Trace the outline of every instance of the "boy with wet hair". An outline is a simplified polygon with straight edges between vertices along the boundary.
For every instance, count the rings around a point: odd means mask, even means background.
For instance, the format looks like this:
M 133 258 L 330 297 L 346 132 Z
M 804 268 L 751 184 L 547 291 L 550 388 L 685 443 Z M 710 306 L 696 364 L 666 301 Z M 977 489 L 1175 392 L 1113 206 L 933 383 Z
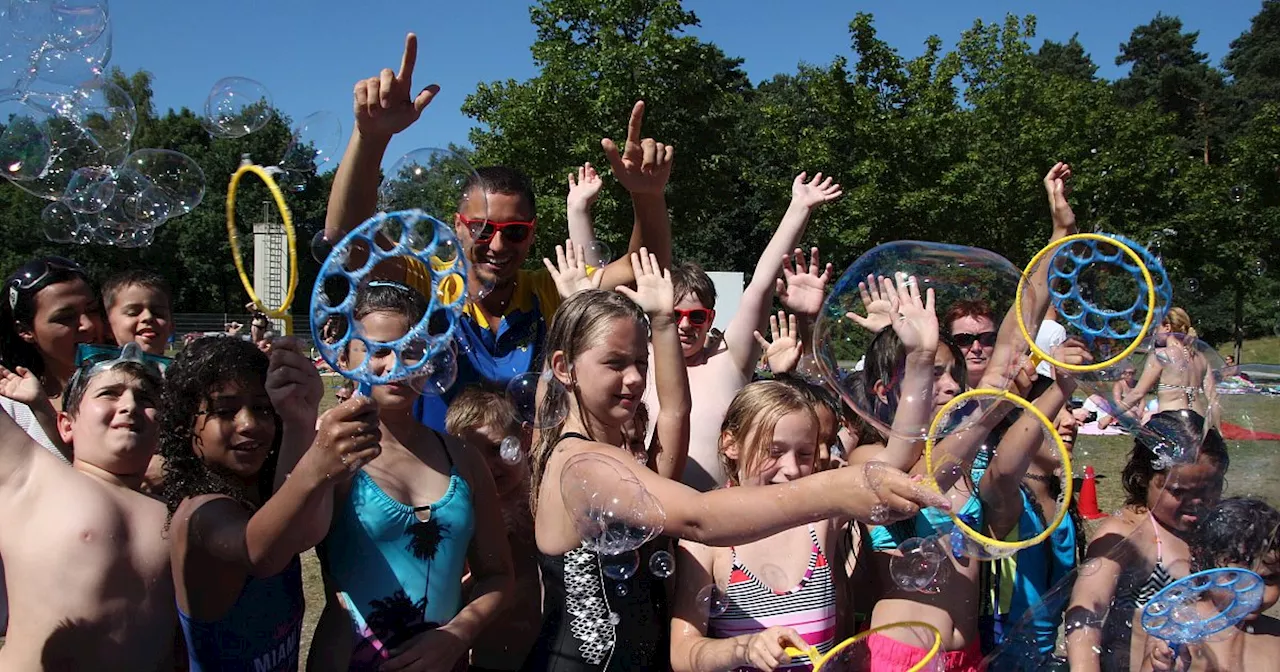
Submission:
M 164 355 L 169 341 L 174 331 L 172 316 L 171 293 L 167 284 L 162 277 L 149 271 L 129 270 L 113 276 L 103 284 L 101 293 L 109 328 L 117 345 L 123 346 L 130 342 L 137 342 L 144 352 L 154 355 Z
M 69 383 L 63 411 L 58 414 L 59 434 L 74 450 L 74 462 L 70 468 L 34 442 L 6 416 L 0 418 L 0 514 L 6 522 L 0 528 L 0 557 L 4 557 L 10 619 L 5 646 L 0 649 L 0 669 L 49 669 L 150 670 L 171 668 L 176 616 L 168 543 L 164 537 L 166 510 L 161 503 L 136 492 L 159 439 L 156 408 L 161 386 L 160 372 L 142 359 L 133 344 L 121 359 L 84 363 Z

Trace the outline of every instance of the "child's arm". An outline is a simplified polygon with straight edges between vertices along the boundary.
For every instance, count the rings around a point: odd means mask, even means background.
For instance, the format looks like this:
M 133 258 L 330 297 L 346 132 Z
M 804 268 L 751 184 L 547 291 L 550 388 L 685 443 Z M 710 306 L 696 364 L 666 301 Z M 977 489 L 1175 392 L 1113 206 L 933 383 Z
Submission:
M 304 347 L 299 339 L 292 337 L 273 339 L 269 347 L 269 365 L 265 387 L 275 409 L 282 421 L 282 438 L 273 487 L 273 492 L 280 488 L 316 438 L 318 408 L 324 392 L 324 385 L 315 366 L 303 351 Z
M 601 139 L 602 147 L 611 165 L 614 178 L 631 194 L 634 212 L 634 223 L 627 252 L 601 270 L 605 273 L 601 286 L 606 289 L 635 283 L 628 257 L 644 247 L 656 256 L 662 268 L 671 268 L 671 243 L 670 222 L 664 193 L 671 174 L 675 150 L 673 146 L 640 136 L 645 109 L 644 101 L 638 101 L 633 107 L 629 121 L 627 138 L 621 153 L 612 139 Z
M 577 170 L 576 178 L 572 171 L 568 177 L 569 188 L 566 203 L 566 209 L 569 237 L 574 245 L 589 249 L 596 240 L 592 217 L 592 208 L 598 197 L 603 181 L 590 163 L 586 163 Z M 599 260 L 591 260 L 592 267 L 600 267 Z
M 564 246 L 556 246 L 557 263 L 553 263 L 550 259 L 544 258 L 544 264 L 554 283 L 561 298 L 566 299 L 579 291 L 587 289 L 599 289 L 604 275 L 598 268 L 596 272 L 588 274 L 588 265 L 587 254 L 583 246 L 567 239 Z
M 1125 538 L 1130 531 L 1124 524 L 1113 518 L 1103 522 L 1087 549 L 1085 563 L 1089 565 L 1091 571 L 1079 571 L 1065 615 L 1067 651 L 1071 672 L 1097 672 L 1101 670 L 1102 631 L 1103 623 L 1114 597 L 1117 584 L 1122 574 L 1122 563 L 1132 560 L 1131 548 Z
M 636 284 L 636 290 L 623 286 L 616 288 L 637 303 L 649 317 L 659 411 L 656 420 L 653 443 L 650 447 L 650 460 L 659 474 L 667 478 L 677 479 L 683 471 L 687 457 L 690 432 L 691 397 L 685 365 L 674 315 L 674 292 L 668 269 L 660 268 L 657 257 L 642 248 L 640 253 L 631 257 Z
M 754 331 L 754 337 L 764 352 L 765 363 L 773 374 L 786 374 L 794 371 L 804 350 L 796 315 L 788 315 L 780 310 L 776 316 L 769 316 L 770 340 L 766 340 L 759 331 Z
M 772 670 L 790 661 L 784 650 L 785 646 L 807 647 L 799 633 L 792 628 L 780 627 L 770 628 L 755 634 L 723 639 L 708 638 L 708 605 L 699 596 L 704 588 L 715 584 L 715 549 L 683 540 L 677 548 L 677 584 L 671 629 L 670 661 L 672 672 L 710 672 L 747 667 L 763 670 Z
M 470 600 L 448 623 L 418 635 L 390 652 L 390 659 L 383 664 L 383 670 L 415 669 L 432 661 L 441 669 L 449 669 L 467 654 L 474 642 L 514 598 L 514 582 L 513 565 L 497 492 L 491 474 L 480 456 L 470 447 L 450 437 L 446 439 L 450 452 L 457 458 L 460 472 L 472 489 L 475 515 L 475 533 L 468 548 L 467 563 L 470 570 Z
M 784 279 L 776 281 L 779 300 L 785 308 L 798 316 L 800 333 L 798 337 L 807 347 L 808 352 L 813 352 L 811 328 L 821 310 L 826 288 L 833 269 L 829 262 L 824 268 L 819 260 L 819 249 L 813 246 L 810 253 L 809 263 L 806 268 L 803 250 L 798 249 L 791 255 L 784 258 L 783 267 Z
M 321 419 L 322 426 L 314 445 L 305 454 L 279 490 L 252 514 L 238 502 L 222 495 L 206 495 L 185 500 L 171 519 L 174 537 L 185 541 L 174 544 L 174 554 L 182 553 L 183 547 L 196 546 L 205 554 L 223 563 L 228 572 L 240 572 L 257 577 L 268 577 L 280 573 L 297 554 L 318 544 L 327 532 L 332 513 L 333 485 L 357 471 L 380 452 L 376 404 L 371 399 L 362 397 L 344 403 L 326 413 Z
M 0 365 L 0 395 L 27 406 L 43 431 L 53 444 L 69 461 L 72 457 L 71 452 L 62 440 L 57 425 L 57 413 L 44 391 L 38 377 L 23 367 L 17 367 L 14 372 Z
M 15 488 L 21 487 L 27 480 L 36 452 L 47 452 L 20 427 L 16 423 L 6 412 L 0 410 L 0 490 L 8 489 L 12 492 Z
M 806 173 L 800 173 L 793 182 L 791 203 L 771 240 L 761 255 L 754 270 L 751 281 L 743 293 L 738 311 L 725 330 L 724 340 L 734 364 L 744 377 L 749 378 L 760 355 L 759 347 L 753 336 L 754 332 L 762 328 L 771 309 L 771 296 L 784 259 L 800 239 L 813 209 L 819 205 L 835 199 L 841 195 L 840 186 L 818 173 L 811 181 L 805 182 Z

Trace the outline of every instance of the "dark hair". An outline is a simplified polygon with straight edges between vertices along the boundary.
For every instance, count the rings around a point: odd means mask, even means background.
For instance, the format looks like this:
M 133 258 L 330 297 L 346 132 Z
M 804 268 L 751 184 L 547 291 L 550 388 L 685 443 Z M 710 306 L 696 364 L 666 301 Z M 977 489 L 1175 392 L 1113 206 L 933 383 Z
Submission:
M 251 494 L 233 479 L 206 464 L 196 452 L 194 428 L 201 406 L 208 403 L 212 395 L 227 384 L 244 385 L 251 381 L 265 382 L 269 360 L 255 344 L 238 338 L 215 336 L 197 339 L 180 353 L 166 371 L 166 380 L 159 411 L 160 433 L 159 453 L 164 459 L 164 483 L 162 494 L 171 515 L 184 499 L 206 494 L 221 494 L 229 496 L 250 510 L 256 509 Z M 269 455 L 258 475 L 258 501 L 265 501 L 272 491 L 281 438 L 282 426 L 277 416 L 276 431 Z
M 877 418 L 886 425 L 893 423 L 893 415 L 898 402 L 891 396 L 899 373 L 906 364 L 906 352 L 901 340 L 892 328 L 883 328 L 873 339 L 865 357 L 864 369 L 862 373 L 865 398 L 868 403 L 867 408 L 873 409 Z M 950 339 L 940 338 L 939 346 L 947 348 L 953 357 L 953 363 L 949 372 L 959 388 L 957 394 L 967 389 L 967 373 L 964 354 Z M 876 382 L 881 382 L 890 393 L 890 399 L 887 404 L 880 401 L 875 391 Z
M 373 281 L 362 285 L 357 292 L 353 316 L 358 321 L 373 313 L 380 312 L 401 314 L 408 318 L 410 325 L 415 325 L 421 320 L 427 309 L 428 305 L 427 299 L 419 293 L 402 284 L 385 281 Z
M 108 371 L 116 371 L 124 373 L 141 382 L 146 390 L 159 396 L 163 387 L 163 380 L 153 368 L 134 361 L 121 361 L 107 369 L 91 376 L 86 373 L 79 373 L 72 377 L 65 392 L 63 402 L 63 411 L 69 416 L 73 418 L 77 416 L 80 405 L 92 379 Z
M 951 333 L 951 326 L 954 321 L 964 317 L 987 318 L 994 321 L 994 312 L 987 301 L 979 299 L 966 299 L 957 301 L 951 305 L 945 314 L 941 324 L 943 331 L 947 333 Z
M 822 406 L 830 410 L 839 422 L 842 412 L 841 408 L 842 404 L 833 392 L 825 386 L 791 373 L 774 375 L 773 379 L 791 386 L 801 393 L 808 403 L 815 407 Z
M 1264 501 L 1254 498 L 1232 497 L 1221 500 L 1198 524 L 1191 542 L 1193 572 L 1231 565 L 1237 565 L 1252 568 L 1269 554 L 1280 549 L 1280 512 Z
M 528 206 L 530 216 L 536 216 L 536 199 L 532 184 L 528 177 L 518 169 L 505 166 L 486 166 L 478 168 L 468 178 L 464 184 L 462 190 L 463 194 L 469 194 L 472 189 L 480 187 L 487 193 L 508 194 L 520 196 Z
M 714 309 L 716 301 L 716 289 L 713 281 L 703 268 L 697 263 L 689 261 L 681 261 L 673 264 L 670 270 L 674 291 L 674 297 L 677 302 L 691 294 L 695 295 L 705 307 Z
M 1172 450 L 1189 455 L 1197 460 L 1200 455 L 1211 457 L 1225 471 L 1229 465 L 1229 457 L 1226 443 L 1217 429 L 1210 427 L 1207 433 L 1203 432 L 1205 419 L 1193 410 L 1171 410 L 1155 414 L 1146 424 L 1143 432 L 1136 437 L 1127 463 L 1122 472 L 1122 482 L 1126 505 L 1145 507 L 1150 481 L 1159 473 L 1166 473 L 1171 465 L 1162 457 Z M 1203 435 L 1198 451 L 1192 452 L 1186 450 L 1188 446 L 1194 446 Z
M 17 367 L 24 367 L 37 377 L 43 376 L 45 369 L 44 360 L 36 346 L 22 339 L 18 333 L 20 326 L 31 328 L 36 312 L 35 298 L 39 291 L 49 286 L 81 279 L 92 288 L 86 273 L 71 261 L 58 257 L 41 257 L 27 262 L 6 278 L 4 285 L 4 296 L 0 299 L 0 363 L 12 371 Z M 43 278 L 33 286 L 23 289 L 18 286 L 20 279 L 31 274 L 43 274 Z
M 112 276 L 102 284 L 101 293 L 104 307 L 109 309 L 113 306 L 120 291 L 133 286 L 141 287 L 152 291 L 162 296 L 166 306 L 171 307 L 172 297 L 170 289 L 163 277 L 153 272 L 135 269 L 122 272 Z

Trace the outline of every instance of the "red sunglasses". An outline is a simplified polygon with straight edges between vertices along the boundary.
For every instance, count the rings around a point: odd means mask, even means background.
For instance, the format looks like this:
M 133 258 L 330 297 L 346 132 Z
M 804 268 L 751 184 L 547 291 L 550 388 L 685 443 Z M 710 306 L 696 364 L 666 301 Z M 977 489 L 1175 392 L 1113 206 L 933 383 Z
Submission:
M 457 215 L 460 222 L 466 225 L 475 243 L 480 244 L 488 244 L 499 231 L 505 240 L 512 243 L 520 243 L 526 240 L 534 230 L 536 219 L 525 221 L 496 222 L 485 219 L 472 219 L 461 215 Z
M 709 323 L 713 321 L 715 313 L 714 309 L 702 308 L 684 310 L 676 308 L 673 312 L 676 318 L 677 324 L 685 319 L 695 326 L 701 326 Z

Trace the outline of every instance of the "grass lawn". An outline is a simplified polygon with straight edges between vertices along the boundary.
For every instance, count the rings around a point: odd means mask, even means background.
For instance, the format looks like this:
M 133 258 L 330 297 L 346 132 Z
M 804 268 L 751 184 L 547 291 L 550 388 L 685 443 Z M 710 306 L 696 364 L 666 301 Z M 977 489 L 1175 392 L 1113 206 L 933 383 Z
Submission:
M 1280 337 L 1266 337 L 1262 338 L 1246 340 L 1242 345 L 1241 364 L 1280 364 Z M 1224 357 L 1234 353 L 1234 342 L 1225 342 L 1218 348 L 1218 352 Z

